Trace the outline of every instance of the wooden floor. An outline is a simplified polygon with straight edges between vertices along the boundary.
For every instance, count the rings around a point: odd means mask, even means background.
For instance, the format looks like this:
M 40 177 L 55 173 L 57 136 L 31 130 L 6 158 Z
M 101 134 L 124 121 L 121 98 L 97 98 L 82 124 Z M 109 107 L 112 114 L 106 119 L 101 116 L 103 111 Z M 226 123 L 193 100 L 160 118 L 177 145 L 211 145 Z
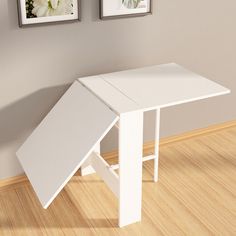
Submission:
M 194 235 L 198 236 L 209 235 L 236 235 L 236 126 L 218 132 L 163 146 L 160 150 L 160 178 L 158 183 L 152 182 L 153 162 L 144 163 L 143 180 L 143 193 L 142 222 L 121 229 L 117 228 L 117 200 L 103 182 L 95 175 L 85 177 L 75 176 L 46 211 L 42 208 L 29 184 L 21 184 L 0 191 L 0 235 L 76 235 L 127 235 L 131 236 L 142 235 L 146 236 L 159 235 Z

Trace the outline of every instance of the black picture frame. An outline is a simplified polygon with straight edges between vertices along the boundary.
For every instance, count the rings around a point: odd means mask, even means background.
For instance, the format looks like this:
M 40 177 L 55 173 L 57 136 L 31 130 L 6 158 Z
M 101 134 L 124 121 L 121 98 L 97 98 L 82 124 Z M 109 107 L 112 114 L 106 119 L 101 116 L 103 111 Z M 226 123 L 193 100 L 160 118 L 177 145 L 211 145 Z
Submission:
M 17 0 L 18 16 L 19 27 L 24 27 L 40 25 L 48 25 L 55 24 L 68 23 L 81 21 L 81 0 L 75 0 L 77 3 L 76 11 L 76 15 L 77 15 L 75 19 L 55 20 L 48 21 L 44 22 L 25 23 L 23 20 L 23 15 L 22 2 L 24 2 L 27 0 Z M 25 19 L 27 19 L 26 17 Z

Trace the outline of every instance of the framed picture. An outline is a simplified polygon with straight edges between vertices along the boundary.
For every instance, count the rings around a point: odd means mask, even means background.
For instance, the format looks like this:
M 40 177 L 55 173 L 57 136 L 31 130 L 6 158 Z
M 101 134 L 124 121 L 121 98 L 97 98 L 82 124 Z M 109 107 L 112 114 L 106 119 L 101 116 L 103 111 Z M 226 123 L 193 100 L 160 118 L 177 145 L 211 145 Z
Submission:
M 129 17 L 142 16 L 153 13 L 152 12 L 152 0 L 100 0 L 100 18 L 103 19 L 118 18 L 125 17 Z
M 23 26 L 37 24 L 57 22 L 70 21 L 80 20 L 80 9 L 81 7 L 80 0 L 18 0 L 19 23 L 20 26 Z

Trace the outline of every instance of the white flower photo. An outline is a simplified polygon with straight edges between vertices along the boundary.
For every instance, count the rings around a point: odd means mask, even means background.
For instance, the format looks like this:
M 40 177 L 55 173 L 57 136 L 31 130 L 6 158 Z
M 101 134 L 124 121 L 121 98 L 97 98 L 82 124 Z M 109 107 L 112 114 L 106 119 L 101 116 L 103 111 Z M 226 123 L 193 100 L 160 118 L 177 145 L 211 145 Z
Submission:
M 102 19 L 111 18 L 123 17 L 130 16 L 141 16 L 146 15 L 151 13 L 151 8 L 152 0 L 101 0 L 101 12 L 100 14 Z
M 142 0 L 122 0 L 122 4 L 129 9 L 134 9 L 138 7 L 141 1 Z
M 78 10 L 80 7 L 80 1 L 76 0 L 17 0 L 19 1 L 20 25 L 34 24 L 39 23 L 43 23 L 59 21 L 73 20 L 77 20 L 79 19 L 79 15 Z

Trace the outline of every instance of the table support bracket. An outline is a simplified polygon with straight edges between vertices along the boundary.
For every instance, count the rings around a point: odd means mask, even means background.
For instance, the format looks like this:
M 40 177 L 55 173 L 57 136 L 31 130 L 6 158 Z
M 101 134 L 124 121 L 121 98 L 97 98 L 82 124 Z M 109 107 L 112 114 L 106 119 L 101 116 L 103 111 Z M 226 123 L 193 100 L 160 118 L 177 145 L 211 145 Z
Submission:
M 90 159 L 91 163 L 90 161 L 92 167 L 96 172 L 103 180 L 108 186 L 112 192 L 116 195 L 117 198 L 119 198 L 119 177 L 117 173 L 112 169 L 111 169 L 109 164 L 103 159 L 99 153 L 93 152 L 91 155 Z

